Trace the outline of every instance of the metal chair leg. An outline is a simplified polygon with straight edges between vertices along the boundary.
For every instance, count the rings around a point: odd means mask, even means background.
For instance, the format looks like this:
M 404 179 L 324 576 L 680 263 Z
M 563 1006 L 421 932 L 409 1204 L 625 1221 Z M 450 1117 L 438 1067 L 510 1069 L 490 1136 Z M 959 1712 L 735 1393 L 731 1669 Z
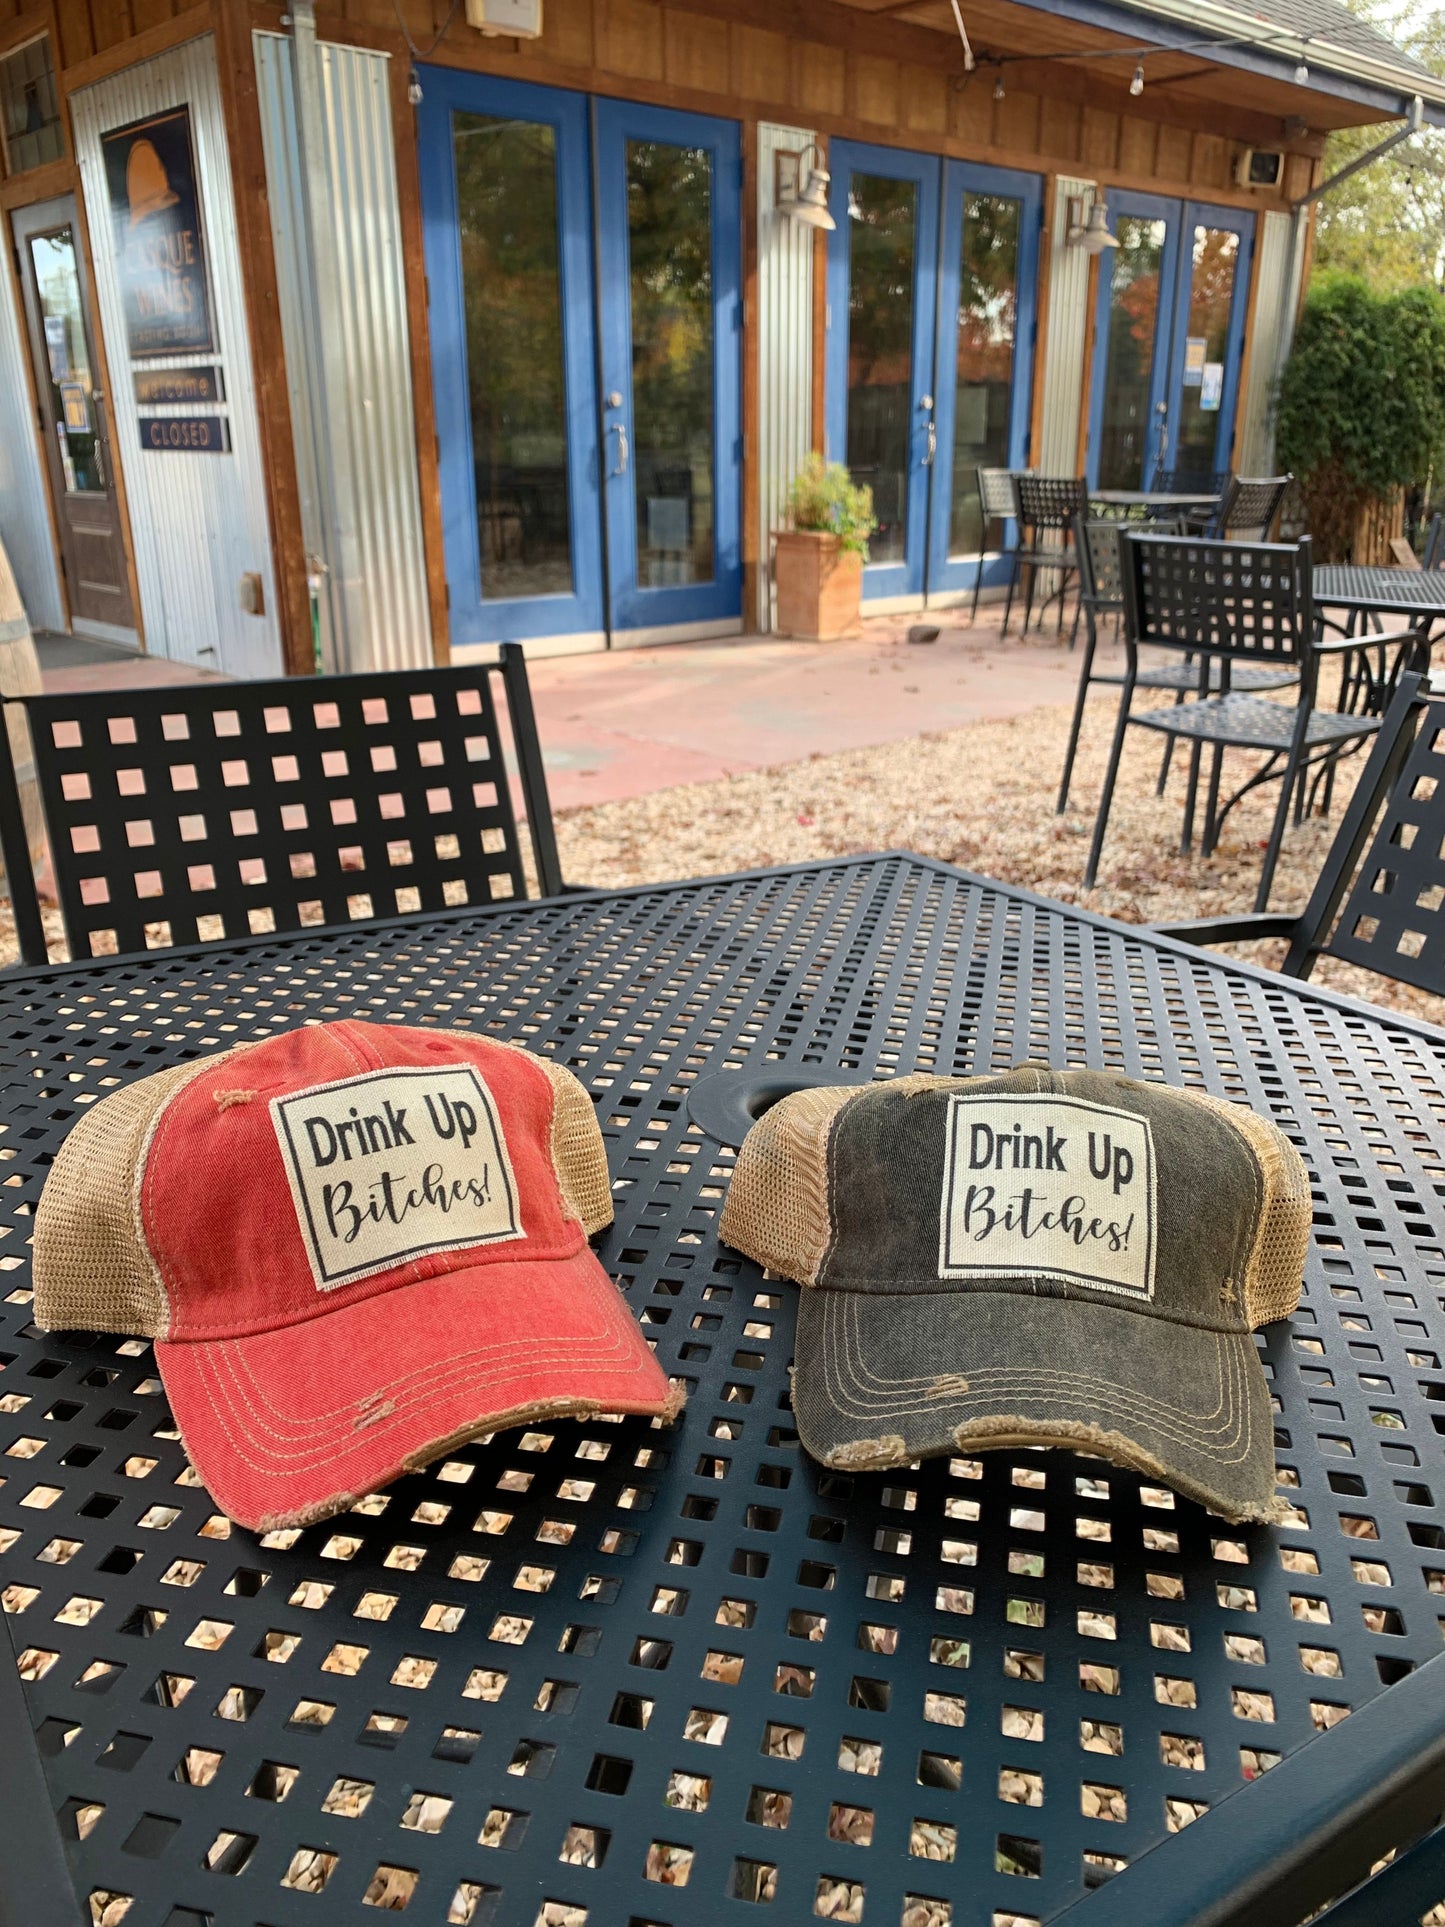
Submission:
M 1027 581 L 1024 618 L 1021 634 L 1027 635 L 1029 627 L 1037 581 L 1038 565 L 1026 550 L 1021 556 L 1021 566 L 1027 570 Z
M 1101 795 L 1083 881 L 1086 889 L 1092 889 L 1095 883 L 1132 704 L 1137 668 L 1131 662 L 1123 685 L 1108 765 Z
M 1015 592 L 1019 582 L 1020 568 L 1019 551 L 1015 548 L 1010 554 L 1010 570 L 1004 617 L 1000 632 L 1001 637 L 1007 633 Z
M 1180 854 L 1186 855 L 1192 852 L 1200 764 L 1201 744 L 1196 738 L 1191 744 L 1189 770 L 1187 783 L 1185 809 L 1181 831 Z
M 1312 706 L 1302 701 L 1282 781 L 1280 797 L 1263 865 L 1254 907 L 1256 913 L 1266 910 L 1293 795 L 1301 780 L 1306 731 Z
M 1218 829 L 1217 814 L 1223 754 L 1223 745 L 1215 744 L 1213 748 L 1207 792 L 1204 830 L 1201 841 L 1201 856 L 1207 858 L 1213 854 L 1217 843 Z
M 1091 622 L 1087 627 L 1087 636 L 1071 723 L 1056 810 L 1056 814 L 1063 814 L 1067 807 L 1069 791 L 1088 689 L 1091 682 L 1097 638 L 1096 628 Z

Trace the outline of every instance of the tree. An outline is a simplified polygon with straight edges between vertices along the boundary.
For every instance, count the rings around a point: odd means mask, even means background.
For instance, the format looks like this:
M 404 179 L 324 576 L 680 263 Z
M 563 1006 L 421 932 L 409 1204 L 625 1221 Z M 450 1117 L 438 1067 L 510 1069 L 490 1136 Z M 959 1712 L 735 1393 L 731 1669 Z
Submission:
M 1445 289 L 1445 132 L 1427 129 L 1327 194 L 1321 202 L 1315 257 L 1316 271 L 1358 275 L 1378 289 L 1399 289 L 1424 283 Z M 1353 12 L 1381 30 L 1434 73 L 1445 76 L 1445 11 L 1417 0 L 1347 0 Z M 1376 126 L 1339 131 L 1328 138 L 1325 155 L 1325 174 L 1332 173 L 1376 144 L 1389 129 Z
M 1445 292 L 1419 285 L 1383 294 L 1360 278 L 1331 274 L 1315 280 L 1302 314 L 1278 399 L 1277 444 L 1280 458 L 1300 479 L 1319 560 L 1348 560 L 1356 521 L 1371 501 L 1389 501 L 1399 490 L 1425 482 L 1445 451 Z

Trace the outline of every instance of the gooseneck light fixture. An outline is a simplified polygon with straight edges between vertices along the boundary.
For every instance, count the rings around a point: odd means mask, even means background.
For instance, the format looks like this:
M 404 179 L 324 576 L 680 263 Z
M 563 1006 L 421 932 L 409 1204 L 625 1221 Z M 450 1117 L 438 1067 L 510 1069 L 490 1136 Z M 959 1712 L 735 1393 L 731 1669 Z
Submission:
M 836 223 L 828 207 L 829 173 L 821 164 L 822 157 L 816 142 L 810 141 L 807 147 L 796 155 L 785 157 L 796 164 L 790 181 L 780 171 L 785 156 L 779 155 L 780 170 L 775 197 L 778 212 L 784 217 L 824 231 L 834 231 Z M 803 162 L 810 153 L 815 158 L 804 181 Z
M 1068 204 L 1069 220 L 1066 239 L 1068 245 L 1081 247 L 1088 255 L 1098 255 L 1119 246 L 1119 240 L 1109 229 L 1107 204 L 1103 196 L 1099 195 L 1094 200 L 1085 220 L 1082 195 L 1070 197 Z

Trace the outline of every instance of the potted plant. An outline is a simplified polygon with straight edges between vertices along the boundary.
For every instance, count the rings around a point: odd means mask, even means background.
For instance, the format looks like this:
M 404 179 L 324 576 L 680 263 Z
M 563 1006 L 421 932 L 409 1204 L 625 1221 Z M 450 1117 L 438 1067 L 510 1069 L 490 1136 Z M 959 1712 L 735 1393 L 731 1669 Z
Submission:
M 855 630 L 859 619 L 863 564 L 868 554 L 868 537 L 876 527 L 871 489 L 854 484 L 842 463 L 828 464 L 815 452 L 807 457 L 789 490 L 789 528 L 775 533 L 776 629 L 778 634 L 830 640 Z

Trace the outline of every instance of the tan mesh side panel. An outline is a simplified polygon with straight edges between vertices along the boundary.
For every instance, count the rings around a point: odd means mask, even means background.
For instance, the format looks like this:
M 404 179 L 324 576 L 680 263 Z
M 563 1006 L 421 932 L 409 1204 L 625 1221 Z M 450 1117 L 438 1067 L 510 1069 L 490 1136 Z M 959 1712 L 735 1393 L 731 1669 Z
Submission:
M 169 1308 L 161 1280 L 141 1237 L 135 1195 L 138 1164 L 161 1109 L 186 1083 L 236 1052 L 232 1050 L 153 1074 L 100 1100 L 72 1129 L 62 1145 L 46 1181 L 36 1213 L 34 1237 L 35 1320 L 42 1329 L 80 1329 L 163 1338 L 169 1327 Z
M 542 1057 L 534 1059 L 553 1082 L 554 1108 L 552 1127 L 552 1155 L 565 1205 L 579 1218 L 589 1237 L 613 1221 L 611 1185 L 604 1144 L 593 1103 L 579 1080 L 564 1066 Z
M 1299 1305 L 1312 1222 L 1312 1208 L 1308 1172 L 1295 1146 L 1273 1122 L 1241 1105 L 1192 1090 L 1188 1094 L 1228 1120 L 1243 1135 L 1258 1161 L 1262 1179 L 1263 1199 L 1260 1222 L 1249 1259 L 1244 1283 L 1246 1310 L 1252 1328 L 1289 1316 Z
M 843 1106 L 860 1095 L 859 1087 L 819 1087 L 795 1092 L 777 1102 L 749 1129 L 740 1150 L 718 1227 L 721 1239 L 765 1267 L 804 1285 L 813 1283 L 833 1232 L 828 1209 L 826 1149 L 830 1127 Z
M 580 1081 L 567 1067 L 505 1040 L 487 1037 L 480 1041 L 524 1055 L 548 1076 L 553 1088 L 554 1101 L 551 1140 L 552 1159 L 566 1210 L 579 1219 L 589 1237 L 610 1224 L 614 1216 L 605 1147 L 592 1103 Z M 457 1030 L 448 1034 L 474 1045 L 478 1040 L 475 1033 Z

